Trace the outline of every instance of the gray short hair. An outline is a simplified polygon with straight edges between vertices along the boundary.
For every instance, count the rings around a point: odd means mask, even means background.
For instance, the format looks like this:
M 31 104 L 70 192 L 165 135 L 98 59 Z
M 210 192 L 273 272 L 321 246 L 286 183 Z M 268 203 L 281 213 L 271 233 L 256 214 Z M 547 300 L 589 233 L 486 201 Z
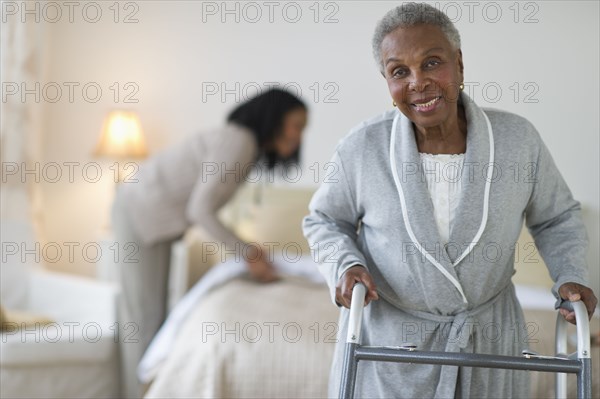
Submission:
M 440 10 L 426 3 L 414 3 L 405 3 L 387 12 L 384 17 L 380 20 L 376 27 L 372 42 L 373 53 L 376 63 L 383 74 L 383 61 L 381 57 L 381 45 L 385 37 L 397 28 L 405 28 L 423 24 L 438 26 L 442 31 L 455 49 L 461 49 L 460 34 L 450 19 Z

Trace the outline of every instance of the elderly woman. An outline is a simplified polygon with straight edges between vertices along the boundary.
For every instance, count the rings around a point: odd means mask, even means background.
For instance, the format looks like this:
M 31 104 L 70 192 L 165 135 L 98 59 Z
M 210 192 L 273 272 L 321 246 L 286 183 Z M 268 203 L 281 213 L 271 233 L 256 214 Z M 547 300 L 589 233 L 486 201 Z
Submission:
M 412 342 L 421 350 L 519 355 L 530 338 L 511 278 L 514 273 L 515 247 L 524 219 L 555 281 L 553 292 L 558 299 L 583 300 L 591 316 L 598 300 L 586 285 L 586 234 L 580 216 L 580 205 L 573 198 L 537 131 L 526 119 L 507 112 L 481 109 L 463 91 L 464 70 L 459 33 L 445 14 L 426 4 L 403 4 L 387 13 L 377 26 L 373 41 L 374 55 L 389 89 L 395 108 L 359 125 L 338 144 L 333 157 L 339 171 L 332 181 L 321 186 L 313 198 L 304 225 L 304 233 L 319 259 L 320 267 L 330 286 L 332 299 L 343 307 L 340 317 L 340 336 L 345 336 L 352 286 L 361 281 L 367 288 L 362 345 L 397 345 Z M 528 397 L 527 372 L 522 371 L 374 362 L 360 362 L 355 395 L 360 398 L 497 397 Z M 330 396 L 337 396 L 344 348 L 341 340 L 336 348 L 330 382 Z M 565 318 L 573 323 L 575 315 L 564 311 Z M 516 166 L 522 172 L 515 178 L 514 170 Z

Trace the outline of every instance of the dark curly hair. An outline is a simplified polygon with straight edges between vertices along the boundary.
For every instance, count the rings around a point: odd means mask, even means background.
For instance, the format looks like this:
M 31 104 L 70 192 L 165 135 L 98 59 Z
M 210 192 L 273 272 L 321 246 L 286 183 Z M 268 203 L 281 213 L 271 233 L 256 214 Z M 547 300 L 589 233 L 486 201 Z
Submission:
M 227 117 L 227 121 L 243 126 L 251 130 L 255 137 L 259 150 L 259 158 L 264 158 L 268 167 L 272 169 L 278 163 L 287 164 L 299 162 L 300 146 L 293 155 L 285 159 L 280 158 L 276 152 L 267 150 L 266 147 L 274 141 L 281 132 L 285 115 L 289 112 L 299 108 L 307 110 L 306 104 L 301 99 L 285 90 L 277 88 L 272 88 L 241 104 L 232 111 Z

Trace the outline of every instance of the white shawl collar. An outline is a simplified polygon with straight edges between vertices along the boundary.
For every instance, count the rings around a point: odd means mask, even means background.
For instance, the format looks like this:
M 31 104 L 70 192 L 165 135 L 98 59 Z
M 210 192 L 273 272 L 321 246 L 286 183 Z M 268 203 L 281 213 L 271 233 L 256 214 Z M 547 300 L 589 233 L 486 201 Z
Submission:
M 433 206 L 426 183 L 420 173 L 420 160 L 411 121 L 399 112 L 395 115 L 390 138 L 390 165 L 398 193 L 405 226 L 411 240 L 427 260 L 441 272 L 459 291 L 466 304 L 467 300 L 456 273 L 455 268 L 473 249 L 478 242 L 486 226 L 489 206 L 489 193 L 493 176 L 494 148 L 493 132 L 489 120 L 485 114 L 466 94 L 462 92 L 462 102 L 464 106 L 467 120 L 467 150 L 464 163 L 461 197 L 450 236 L 449 251 L 443 247 L 434 218 Z M 480 215 L 480 223 L 470 223 L 473 214 Z M 422 215 L 418 219 L 414 215 Z

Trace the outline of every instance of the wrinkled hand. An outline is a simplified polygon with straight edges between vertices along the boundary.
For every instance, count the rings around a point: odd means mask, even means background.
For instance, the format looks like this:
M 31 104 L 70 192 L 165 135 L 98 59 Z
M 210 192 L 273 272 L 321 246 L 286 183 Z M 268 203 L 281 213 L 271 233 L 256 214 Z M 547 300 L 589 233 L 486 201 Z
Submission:
M 352 294 L 352 290 L 355 284 L 359 282 L 363 283 L 367 289 L 367 293 L 365 299 L 365 306 L 369 304 L 371 300 L 376 300 L 380 299 L 376 290 L 376 286 L 371 276 L 368 272 L 365 267 L 358 265 L 357 266 L 353 266 L 346 270 L 339 280 L 336 286 L 336 302 L 341 305 L 347 308 L 350 308 Z
M 564 283 L 559 289 L 559 294 L 562 299 L 573 302 L 581 300 L 585 305 L 588 313 L 588 317 L 591 319 L 598 301 L 591 289 L 580 284 L 576 283 Z M 559 311 L 564 318 L 569 322 L 576 325 L 575 318 L 575 312 L 560 308 Z
M 274 267 L 268 258 L 268 253 L 261 248 L 256 246 L 253 246 L 246 256 L 246 266 L 247 266 L 251 277 L 255 280 L 262 283 L 267 283 L 275 281 L 279 279 Z

